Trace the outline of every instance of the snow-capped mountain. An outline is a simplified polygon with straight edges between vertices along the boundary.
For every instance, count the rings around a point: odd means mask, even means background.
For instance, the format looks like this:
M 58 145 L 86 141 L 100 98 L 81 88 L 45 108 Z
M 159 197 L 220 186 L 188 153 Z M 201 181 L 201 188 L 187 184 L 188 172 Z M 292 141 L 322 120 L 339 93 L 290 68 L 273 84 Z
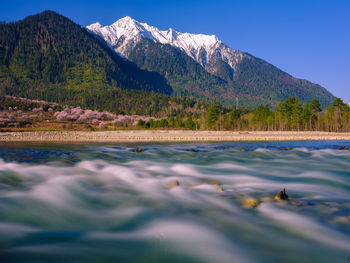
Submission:
M 108 26 L 103 26 L 98 22 L 86 27 L 90 30 L 104 39 L 121 55 L 128 58 L 130 51 L 142 38 L 146 38 L 158 43 L 172 45 L 170 46 L 176 47 L 183 51 L 201 65 L 209 72 L 215 74 L 215 69 L 211 66 L 218 58 L 225 62 L 235 71 L 237 64 L 241 62 L 243 58 L 249 56 L 242 52 L 235 50 L 229 48 L 224 44 L 214 35 L 182 33 L 171 28 L 164 31 L 158 29 L 145 23 L 141 23 L 127 16 Z
M 144 70 L 157 73 L 164 77 L 172 89 L 172 95 L 183 97 L 183 96 L 210 101 L 219 101 L 228 105 L 235 104 L 238 97 L 240 105 L 255 106 L 262 104 L 268 104 L 273 107 L 277 106 L 278 102 L 292 96 L 296 97 L 303 101 L 310 101 L 315 98 L 319 99 L 322 105 L 328 105 L 335 97 L 322 87 L 305 80 L 297 79 L 267 62 L 244 52 L 232 49 L 223 43 L 214 35 L 182 33 L 171 28 L 167 30 L 161 30 L 145 23 L 141 23 L 129 17 L 124 17 L 111 25 L 103 26 L 97 22 L 86 27 L 89 31 L 105 40 L 118 54 Z

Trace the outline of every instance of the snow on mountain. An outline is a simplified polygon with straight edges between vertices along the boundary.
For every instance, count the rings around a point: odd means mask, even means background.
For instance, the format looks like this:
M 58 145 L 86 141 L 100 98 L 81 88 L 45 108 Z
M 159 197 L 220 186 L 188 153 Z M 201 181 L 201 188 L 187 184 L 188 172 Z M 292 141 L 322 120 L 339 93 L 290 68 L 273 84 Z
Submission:
M 121 55 L 127 58 L 132 48 L 143 38 L 147 38 L 162 44 L 169 44 L 182 50 L 189 56 L 199 63 L 211 73 L 213 73 L 213 67 L 209 64 L 213 64 L 218 58 L 225 62 L 234 70 L 236 70 L 236 65 L 241 62 L 243 58 L 248 56 L 248 55 L 237 50 L 230 49 L 224 44 L 214 35 L 182 33 L 171 28 L 164 31 L 158 29 L 145 23 L 141 23 L 127 16 L 108 26 L 102 26 L 99 22 L 87 26 L 87 29 L 102 37 L 104 39 Z

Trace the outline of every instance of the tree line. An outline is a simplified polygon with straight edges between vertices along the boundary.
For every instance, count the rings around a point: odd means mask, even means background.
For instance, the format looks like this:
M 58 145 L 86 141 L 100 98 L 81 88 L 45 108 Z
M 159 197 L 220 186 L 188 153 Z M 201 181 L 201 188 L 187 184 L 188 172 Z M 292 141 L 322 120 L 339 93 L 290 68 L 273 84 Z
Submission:
M 306 101 L 303 105 L 296 97 L 291 97 L 282 102 L 280 102 L 276 109 L 271 109 L 266 105 L 260 105 L 254 109 L 240 108 L 233 107 L 229 108 L 220 104 L 209 104 L 184 98 L 177 98 L 155 93 L 150 93 L 154 96 L 140 96 L 140 101 L 136 100 L 134 95 L 127 104 L 124 96 L 118 97 L 125 100 L 119 105 L 124 105 L 125 112 L 117 109 L 116 105 L 110 105 L 107 103 L 103 103 L 103 98 L 96 97 L 101 103 L 97 103 L 92 109 L 94 110 L 98 109 L 110 111 L 112 113 L 128 115 L 134 114 L 155 117 L 147 120 L 139 120 L 137 127 L 144 129 L 156 129 L 160 128 L 202 130 L 222 130 L 245 131 L 319 131 L 342 132 L 350 132 L 350 107 L 339 98 L 335 99 L 333 103 L 323 110 L 318 100 L 314 99 L 310 102 Z M 62 104 L 52 103 L 0 95 L 0 110 L 6 110 L 13 109 L 25 111 L 30 111 L 35 108 L 42 108 L 45 112 L 49 108 L 56 112 L 68 107 Z M 141 98 L 146 98 L 150 104 L 145 103 Z M 87 106 L 82 109 L 91 109 Z
M 242 110 L 234 108 L 228 113 L 222 113 L 217 105 L 214 104 L 209 107 L 205 117 L 205 120 L 201 122 L 201 126 L 205 125 L 206 129 L 217 130 L 235 130 L 266 131 L 319 131 L 342 132 L 350 132 L 350 107 L 339 98 L 335 99 L 336 100 L 323 111 L 318 100 L 314 99 L 310 102 L 306 101 L 303 105 L 296 97 L 291 97 L 280 103 L 275 110 L 270 109 L 267 105 L 261 105 L 251 111 L 244 114 Z
M 138 126 L 146 129 L 169 128 L 182 128 L 196 130 L 223 130 L 246 131 L 318 131 L 341 132 L 350 132 L 350 107 L 339 98 L 335 99 L 333 103 L 323 110 L 318 100 L 314 99 L 310 102 L 306 101 L 303 105 L 296 97 L 291 97 L 280 103 L 276 109 L 271 109 L 266 105 L 261 105 L 252 110 L 233 107 L 231 110 L 219 104 L 213 104 L 209 106 L 196 118 L 189 116 L 181 118 L 179 116 L 164 118 L 157 121 L 151 120 L 147 122 L 139 121 Z

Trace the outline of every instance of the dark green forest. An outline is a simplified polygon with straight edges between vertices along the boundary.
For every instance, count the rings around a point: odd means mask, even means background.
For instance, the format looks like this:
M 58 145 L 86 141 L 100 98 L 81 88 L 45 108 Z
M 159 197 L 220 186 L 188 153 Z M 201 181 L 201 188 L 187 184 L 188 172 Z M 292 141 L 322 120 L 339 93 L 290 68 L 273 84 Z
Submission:
M 333 95 L 320 85 L 314 84 L 306 80 L 298 79 L 293 77 L 274 66 L 261 59 L 256 58 L 250 55 L 252 58 L 244 58 L 242 62 L 239 64 L 235 74 L 235 80 L 233 84 L 238 93 L 243 95 L 243 104 L 247 106 L 258 106 L 253 103 L 262 104 L 267 104 L 275 109 L 279 102 L 291 97 L 299 99 L 302 103 L 316 99 L 319 101 L 322 107 L 327 107 L 335 98 Z
M 322 110 L 320 103 L 316 98 L 310 102 L 306 101 L 303 105 L 296 97 L 291 97 L 280 103 L 275 110 L 269 108 L 268 105 L 260 105 L 256 108 L 247 112 L 240 109 L 233 108 L 230 112 L 223 112 L 219 106 L 214 104 L 209 107 L 204 118 L 201 119 L 200 126 L 211 130 L 268 131 L 319 131 L 342 132 L 350 132 L 350 107 L 339 98 L 335 99 L 328 107 Z
M 115 111 L 124 111 L 129 112 L 133 104 L 143 104 L 144 108 L 154 104 L 159 101 L 170 100 L 165 94 L 171 95 L 172 89 L 163 77 L 157 73 L 140 70 L 136 65 L 121 58 L 103 41 L 89 33 L 86 29 L 78 25 L 66 18 L 52 11 L 46 11 L 38 15 L 28 17 L 21 21 L 13 23 L 0 23 L 0 93 L 9 95 L 85 106 L 93 108 L 97 107 Z M 156 112 L 150 109 L 150 113 L 155 114 Z
M 201 114 L 199 118 L 193 118 L 190 116 L 186 118 L 174 117 L 167 118 L 157 121 L 150 121 L 147 123 L 139 123 L 139 126 L 145 128 L 177 128 L 211 130 L 246 131 L 318 131 L 341 132 L 350 132 L 350 107 L 339 98 L 335 99 L 326 109 L 322 110 L 320 102 L 315 98 L 310 102 L 306 101 L 303 105 L 296 97 L 291 97 L 280 103 L 275 110 L 269 108 L 268 105 L 260 105 L 253 110 L 249 110 L 245 108 L 232 108 L 231 110 L 218 104 L 212 104 Z
M 165 77 L 173 88 L 173 95 L 177 97 L 187 97 L 195 99 L 201 99 L 207 101 L 222 101 L 226 100 L 225 95 L 230 94 L 229 96 L 231 100 L 235 98 L 235 94 L 233 90 L 228 87 L 226 81 L 208 73 L 200 64 L 195 61 L 182 51 L 169 45 L 166 45 L 154 42 L 148 39 L 142 39 L 131 52 L 127 58 L 136 64 L 141 68 L 150 71 L 154 71 Z

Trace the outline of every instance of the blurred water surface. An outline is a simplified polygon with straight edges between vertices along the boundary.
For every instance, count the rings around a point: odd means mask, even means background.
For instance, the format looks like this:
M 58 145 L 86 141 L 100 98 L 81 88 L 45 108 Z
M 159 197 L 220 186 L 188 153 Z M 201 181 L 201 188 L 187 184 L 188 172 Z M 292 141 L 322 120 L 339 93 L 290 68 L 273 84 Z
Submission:
M 346 141 L 307 142 L 222 143 L 115 145 L 37 145 L 9 144 L 0 146 L 0 262 L 155 262 L 350 262 L 350 142 Z M 274 201 L 273 196 L 285 186 L 289 201 Z M 256 206 L 245 205 L 247 200 L 256 200 Z

